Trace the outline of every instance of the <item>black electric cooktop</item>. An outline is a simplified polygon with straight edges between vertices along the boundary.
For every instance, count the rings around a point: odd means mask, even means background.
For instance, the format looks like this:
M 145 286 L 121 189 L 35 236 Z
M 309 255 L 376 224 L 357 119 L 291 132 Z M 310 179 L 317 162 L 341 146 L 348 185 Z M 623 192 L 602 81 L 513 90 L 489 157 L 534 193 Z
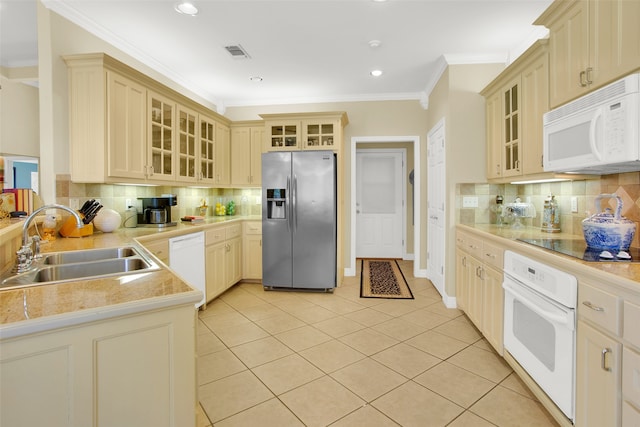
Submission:
M 629 248 L 628 250 L 621 252 L 614 250 L 604 251 L 600 249 L 595 249 L 587 247 L 586 242 L 580 240 L 562 239 L 545 238 L 541 239 L 517 239 L 517 240 L 540 247 L 580 259 L 585 261 L 594 262 L 640 262 L 640 248 Z

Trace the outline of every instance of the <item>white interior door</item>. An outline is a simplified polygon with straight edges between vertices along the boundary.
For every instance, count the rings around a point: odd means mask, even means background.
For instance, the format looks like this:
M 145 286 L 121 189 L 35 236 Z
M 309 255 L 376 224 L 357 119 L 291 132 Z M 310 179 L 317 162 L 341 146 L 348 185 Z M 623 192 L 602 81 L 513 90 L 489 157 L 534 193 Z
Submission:
M 404 198 L 404 150 L 365 149 L 356 151 L 356 258 L 403 258 Z
M 444 289 L 445 233 L 445 204 L 446 200 L 445 185 L 445 133 L 444 120 L 442 120 L 430 131 L 427 137 L 427 163 L 428 167 L 427 178 L 427 210 L 428 214 L 427 231 L 427 275 L 437 289 L 442 293 Z

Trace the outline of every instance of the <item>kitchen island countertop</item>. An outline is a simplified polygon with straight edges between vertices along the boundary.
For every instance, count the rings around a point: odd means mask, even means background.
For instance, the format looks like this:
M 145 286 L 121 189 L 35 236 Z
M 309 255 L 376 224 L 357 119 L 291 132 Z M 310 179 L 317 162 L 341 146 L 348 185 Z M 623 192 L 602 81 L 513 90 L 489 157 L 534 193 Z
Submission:
M 182 304 L 194 304 L 201 299 L 201 292 L 193 289 L 174 274 L 161 261 L 157 260 L 161 269 L 144 273 L 34 286 L 17 289 L 0 290 L 0 338 L 3 339 L 120 316 Z M 248 220 L 261 220 L 260 216 L 228 216 L 224 217 L 210 217 L 196 224 L 180 222 L 175 226 L 163 228 L 120 228 L 111 233 L 97 232 L 90 236 L 79 238 L 57 238 L 54 242 L 42 244 L 42 253 L 75 250 L 82 250 L 130 245 L 140 246 L 141 242 L 159 237 L 168 238 L 204 230 L 211 226 Z M 22 220 L 5 224 L 0 230 L 0 241 L 6 241 L 22 231 Z

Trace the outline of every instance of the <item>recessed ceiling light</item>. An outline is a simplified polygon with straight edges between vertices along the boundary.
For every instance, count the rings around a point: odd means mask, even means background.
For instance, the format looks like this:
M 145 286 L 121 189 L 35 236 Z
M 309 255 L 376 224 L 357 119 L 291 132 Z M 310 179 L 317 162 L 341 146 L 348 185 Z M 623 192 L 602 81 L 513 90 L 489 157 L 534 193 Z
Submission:
M 255 82 L 259 82 L 263 81 L 263 78 L 259 76 L 252 76 L 254 77 L 250 77 L 250 81 Z
M 194 4 L 189 1 L 184 1 L 177 3 L 174 7 L 176 11 L 182 14 L 193 16 L 195 16 L 198 14 L 198 10 Z
M 370 40 L 368 43 L 371 48 L 377 48 L 381 45 L 381 41 L 379 40 L 373 39 L 375 40 Z
M 370 72 L 371 76 L 378 77 L 382 75 L 383 74 L 382 70 L 375 69 L 377 70 L 373 70 Z

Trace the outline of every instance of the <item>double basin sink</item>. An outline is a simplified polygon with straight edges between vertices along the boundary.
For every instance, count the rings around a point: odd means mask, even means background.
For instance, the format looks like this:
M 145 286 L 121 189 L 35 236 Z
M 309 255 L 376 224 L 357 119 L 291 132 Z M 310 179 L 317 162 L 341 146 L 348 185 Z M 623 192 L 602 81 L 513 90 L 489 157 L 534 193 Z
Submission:
M 34 262 L 30 270 L 6 278 L 0 282 L 0 290 L 33 286 L 76 280 L 86 280 L 126 274 L 140 273 L 157 270 L 161 267 L 139 249 L 133 246 L 124 246 L 122 247 L 72 251 L 68 251 L 44 254 L 41 259 Z

